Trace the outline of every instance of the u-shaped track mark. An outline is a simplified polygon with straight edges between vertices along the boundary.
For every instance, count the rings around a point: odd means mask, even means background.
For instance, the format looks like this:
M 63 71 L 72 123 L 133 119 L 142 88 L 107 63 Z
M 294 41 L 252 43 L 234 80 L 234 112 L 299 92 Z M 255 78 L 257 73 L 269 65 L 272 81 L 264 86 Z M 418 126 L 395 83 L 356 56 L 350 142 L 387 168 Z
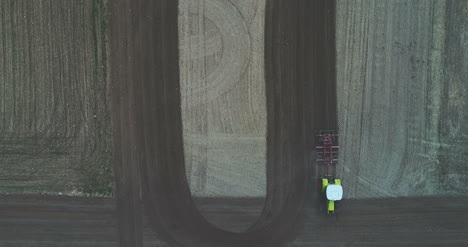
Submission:
M 140 198 L 140 181 L 142 186 L 145 209 L 151 224 L 161 238 L 175 246 L 280 246 L 293 237 L 301 221 L 305 200 L 315 192 L 315 186 L 309 181 L 313 174 L 310 168 L 313 145 L 312 129 L 317 128 L 336 128 L 336 114 L 334 70 L 334 42 L 333 27 L 334 1 L 286 0 L 267 0 L 266 11 L 265 50 L 267 113 L 267 196 L 262 214 L 255 225 L 243 233 L 233 233 L 221 230 L 205 220 L 193 202 L 185 174 L 184 166 L 178 52 L 178 0 L 114 0 L 112 4 L 112 29 L 111 42 L 113 98 L 114 149 L 114 166 L 121 246 L 141 247 L 142 224 Z

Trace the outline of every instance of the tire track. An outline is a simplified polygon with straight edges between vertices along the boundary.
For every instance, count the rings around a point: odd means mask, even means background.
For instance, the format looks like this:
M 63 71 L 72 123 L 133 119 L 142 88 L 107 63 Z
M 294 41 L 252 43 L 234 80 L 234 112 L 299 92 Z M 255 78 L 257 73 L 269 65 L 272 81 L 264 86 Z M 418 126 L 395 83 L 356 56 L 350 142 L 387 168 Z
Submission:
M 467 241 L 468 218 L 459 216 L 468 214 L 468 199 L 457 197 L 421 197 L 413 198 L 363 199 L 344 201 L 339 217 L 323 217 L 323 214 L 310 214 L 305 217 L 304 227 L 294 241 L 289 242 L 287 246 L 303 247 L 318 246 L 376 246 L 463 246 Z M 0 201 L 0 245 L 15 247 L 114 247 L 119 245 L 116 216 L 115 200 L 110 198 L 91 198 L 40 196 L 1 196 Z M 253 209 L 260 199 L 200 198 L 202 213 L 224 228 L 241 228 L 256 218 L 257 213 Z M 144 246 L 153 247 L 168 247 L 169 245 L 154 235 L 149 225 L 145 225 L 143 234 Z
M 111 194 L 111 137 L 110 133 L 109 88 L 107 74 L 107 11 L 105 7 L 105 0 L 90 1 L 86 0 L 62 1 L 44 0 L 32 1 L 24 0 L 0 1 L 0 95 L 0 191 L 7 193 L 39 193 L 43 192 L 56 193 L 73 193 L 77 192 Z
M 114 97 L 115 126 L 119 126 L 115 138 L 116 151 L 125 156 L 116 162 L 117 169 L 129 172 L 118 175 L 120 209 L 120 226 L 131 227 L 126 231 L 120 230 L 124 246 L 140 246 L 138 226 L 133 227 L 133 217 L 142 217 L 139 209 L 135 208 L 139 182 L 136 170 L 141 169 L 144 204 L 153 227 L 161 238 L 176 246 L 280 246 L 293 237 L 300 222 L 309 179 L 307 171 L 310 166 L 310 154 L 313 149 L 313 128 L 336 128 L 336 113 L 334 73 L 334 28 L 333 24 L 334 1 L 287 1 L 271 0 L 267 2 L 265 43 L 267 114 L 267 197 L 262 215 L 251 229 L 241 234 L 226 232 L 212 225 L 205 220 L 193 202 L 186 178 L 184 165 L 178 54 L 177 1 L 139 1 L 119 0 L 114 3 L 113 16 L 120 16 L 113 25 L 113 49 L 116 53 L 113 68 L 122 69 L 122 64 L 130 70 L 130 74 L 124 75 L 116 72 L 112 79 L 117 85 Z M 123 79 L 117 75 L 128 76 Z
M 397 196 L 410 196 L 450 194 L 465 195 L 468 173 L 462 158 L 468 147 L 462 134 L 463 130 L 460 120 L 466 115 L 462 109 L 466 102 L 466 78 L 466 58 L 467 50 L 462 40 L 466 32 L 466 1 L 390 1 L 377 0 L 345 1 L 339 0 L 338 4 L 337 21 L 338 79 L 339 120 L 341 149 L 339 162 L 344 166 L 339 172 L 347 185 L 347 198 Z M 380 184 L 375 189 L 369 184 Z M 459 123 L 454 126 L 450 123 Z
M 263 22 L 264 17 L 261 12 L 254 20 L 262 23 L 254 27 L 252 13 L 264 9 L 264 1 L 252 2 L 233 2 L 225 0 L 204 0 L 188 1 L 179 1 L 179 16 L 180 76 L 185 163 L 189 184 L 193 194 L 197 196 L 265 196 L 265 188 L 266 112 L 257 112 L 259 116 L 250 115 L 249 103 L 255 107 L 265 109 L 265 95 L 261 95 L 264 84 L 263 72 Z M 239 150 L 251 148 L 255 155 L 240 155 Z M 243 137 L 256 137 L 264 142 L 252 142 Z M 252 86 L 252 93 L 259 93 L 258 98 L 252 99 L 248 97 Z M 218 137 L 231 135 L 229 143 Z M 247 167 L 252 173 L 244 173 L 241 167 Z M 262 52 L 253 52 L 254 47 Z M 232 161 L 225 157 L 235 157 Z M 236 165 L 242 160 L 242 166 Z M 242 172 L 244 176 L 237 176 Z M 229 190 L 229 187 L 238 189 Z

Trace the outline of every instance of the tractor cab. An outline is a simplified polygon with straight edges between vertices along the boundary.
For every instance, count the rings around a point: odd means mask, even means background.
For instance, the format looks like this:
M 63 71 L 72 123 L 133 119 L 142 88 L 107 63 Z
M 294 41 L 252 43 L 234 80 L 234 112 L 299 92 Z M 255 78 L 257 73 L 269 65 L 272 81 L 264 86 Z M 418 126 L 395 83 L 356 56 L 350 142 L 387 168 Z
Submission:
M 342 199 L 343 195 L 343 189 L 341 185 L 341 180 L 339 179 L 331 179 L 323 178 L 322 181 L 322 192 L 324 192 L 326 196 L 327 202 L 327 210 L 328 214 L 333 214 L 335 211 L 335 201 L 338 201 Z

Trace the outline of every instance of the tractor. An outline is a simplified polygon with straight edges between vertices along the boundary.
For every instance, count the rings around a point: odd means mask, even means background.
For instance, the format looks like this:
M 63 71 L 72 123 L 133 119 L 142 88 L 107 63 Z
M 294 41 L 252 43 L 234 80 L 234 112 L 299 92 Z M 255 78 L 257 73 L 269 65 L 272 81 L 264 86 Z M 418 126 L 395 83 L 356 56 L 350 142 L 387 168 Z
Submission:
M 334 214 L 335 212 L 335 202 L 341 200 L 343 195 L 343 189 L 341 185 L 341 180 L 339 179 L 331 179 L 323 178 L 322 181 L 322 193 L 325 193 L 326 198 L 327 202 L 327 213 L 330 214 Z
M 338 161 L 338 135 L 335 130 L 319 130 L 316 134 L 317 141 L 318 145 L 315 147 L 316 151 L 316 161 L 320 166 L 318 172 L 320 180 L 319 184 L 320 184 L 321 191 L 324 195 L 326 199 L 327 205 L 327 214 L 335 214 L 335 202 L 341 200 L 343 196 L 343 189 L 341 184 L 341 180 L 336 178 L 336 168 Z

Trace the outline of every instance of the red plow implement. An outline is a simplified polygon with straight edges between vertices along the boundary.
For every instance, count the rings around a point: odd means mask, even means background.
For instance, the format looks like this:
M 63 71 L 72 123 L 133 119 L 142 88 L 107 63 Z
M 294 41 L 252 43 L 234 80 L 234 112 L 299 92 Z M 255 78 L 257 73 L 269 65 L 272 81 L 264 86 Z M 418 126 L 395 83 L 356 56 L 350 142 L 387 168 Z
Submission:
M 317 146 L 315 147 L 316 153 L 316 160 L 319 165 L 325 166 L 325 171 L 320 174 L 321 177 L 334 178 L 336 175 L 336 165 L 338 161 L 338 148 L 339 150 L 338 141 L 338 134 L 333 130 L 319 130 L 315 135 L 317 139 Z

